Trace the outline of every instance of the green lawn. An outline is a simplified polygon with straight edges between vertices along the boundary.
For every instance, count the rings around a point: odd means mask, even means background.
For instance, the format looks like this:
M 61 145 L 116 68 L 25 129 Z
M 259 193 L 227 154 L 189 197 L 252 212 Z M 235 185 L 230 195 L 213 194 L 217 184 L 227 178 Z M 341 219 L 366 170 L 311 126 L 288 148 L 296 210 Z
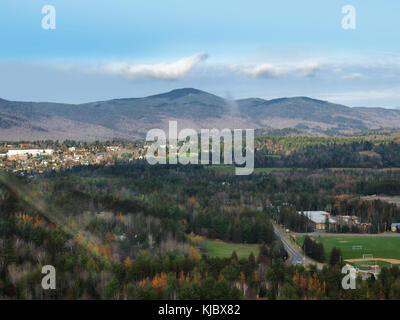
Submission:
M 210 257 L 222 257 L 220 258 L 230 257 L 234 251 L 236 251 L 238 258 L 248 258 L 251 252 L 257 257 L 259 250 L 260 245 L 256 244 L 237 244 L 214 240 L 206 239 L 200 242 L 200 247 L 205 249 Z
M 343 259 L 352 259 L 363 258 L 363 254 L 372 254 L 374 258 L 385 258 L 400 259 L 400 237 L 352 237 L 342 236 L 338 237 L 330 236 L 321 236 L 319 237 L 313 238 L 324 245 L 327 258 L 328 260 L 331 251 L 334 246 L 341 249 L 342 253 Z M 301 246 L 305 237 L 297 237 L 297 241 Z M 353 248 L 353 246 L 362 246 L 362 249 Z

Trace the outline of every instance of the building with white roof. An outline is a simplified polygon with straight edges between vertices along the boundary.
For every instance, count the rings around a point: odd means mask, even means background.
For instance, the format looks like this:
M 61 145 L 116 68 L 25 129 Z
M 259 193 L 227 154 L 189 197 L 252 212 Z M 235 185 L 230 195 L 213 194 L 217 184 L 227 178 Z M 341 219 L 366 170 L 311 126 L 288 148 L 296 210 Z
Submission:
M 325 211 L 300 211 L 297 213 L 303 215 L 306 217 L 314 224 L 314 228 L 317 230 L 325 230 L 326 228 L 326 224 L 328 218 L 329 224 L 333 225 L 337 223 L 336 219 L 330 217 L 330 213 L 329 213 Z
M 52 155 L 54 151 L 51 149 L 16 149 L 14 150 L 8 150 L 7 155 L 7 156 L 26 155 L 35 156 L 46 155 L 50 156 Z

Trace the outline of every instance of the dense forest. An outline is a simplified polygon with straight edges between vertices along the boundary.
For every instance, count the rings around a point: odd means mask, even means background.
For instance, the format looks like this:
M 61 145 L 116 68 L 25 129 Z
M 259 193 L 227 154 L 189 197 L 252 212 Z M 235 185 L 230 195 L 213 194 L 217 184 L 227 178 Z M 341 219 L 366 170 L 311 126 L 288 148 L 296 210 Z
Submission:
M 261 167 L 294 168 L 310 168 L 314 169 L 325 168 L 377 168 L 400 167 L 400 143 L 396 140 L 378 136 L 379 137 L 367 139 L 363 137 L 355 138 L 318 138 L 296 137 L 264 137 L 256 139 L 255 167 Z
M 365 232 L 376 233 L 390 230 L 391 223 L 400 221 L 400 208 L 394 203 L 364 197 L 374 195 L 396 196 L 400 190 L 400 172 L 397 168 L 397 144 L 384 141 L 334 140 L 295 137 L 290 140 L 283 138 L 264 140 L 269 149 L 260 149 L 256 155 L 257 163 L 274 168 L 270 170 L 257 170 L 250 176 L 236 176 L 226 167 L 191 165 L 150 165 L 141 160 L 127 161 L 123 159 L 110 166 L 91 165 L 23 177 L 12 174 L 0 173 L 0 297 L 6 299 L 244 299 L 265 298 L 274 299 L 400 299 L 400 270 L 396 267 L 384 269 L 377 280 L 358 281 L 358 290 L 345 291 L 341 289 L 341 269 L 340 248 L 325 253 L 324 247 L 306 236 L 303 248 L 308 256 L 325 263 L 323 269 L 286 264 L 288 256 L 281 242 L 274 233 L 273 224 L 278 224 L 297 232 L 308 232 L 312 230 L 309 220 L 297 212 L 312 210 L 325 210 L 334 215 L 354 215 L 372 227 L 366 230 L 337 226 L 329 232 Z M 259 253 L 239 258 L 235 252 L 228 258 L 212 257 L 198 247 L 200 237 L 228 242 L 259 245 Z M 41 265 L 54 265 L 57 271 L 57 290 L 41 290 Z

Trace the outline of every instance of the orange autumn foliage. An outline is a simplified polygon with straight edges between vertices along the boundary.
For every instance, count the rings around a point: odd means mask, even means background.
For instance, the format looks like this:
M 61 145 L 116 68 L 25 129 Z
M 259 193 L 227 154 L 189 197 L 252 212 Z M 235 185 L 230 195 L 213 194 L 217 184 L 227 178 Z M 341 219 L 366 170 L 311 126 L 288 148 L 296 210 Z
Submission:
M 155 290 L 160 291 L 164 288 L 167 283 L 167 274 L 164 272 L 160 273 L 157 273 L 154 277 L 152 281 L 152 285 Z

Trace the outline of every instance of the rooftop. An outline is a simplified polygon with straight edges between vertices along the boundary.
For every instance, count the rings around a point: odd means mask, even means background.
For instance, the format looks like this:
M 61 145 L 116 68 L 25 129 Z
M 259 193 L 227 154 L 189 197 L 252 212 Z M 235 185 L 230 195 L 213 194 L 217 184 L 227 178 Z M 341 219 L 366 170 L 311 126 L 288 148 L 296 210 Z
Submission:
M 325 211 L 300 211 L 297 213 L 305 215 L 307 217 L 312 221 L 316 223 L 325 223 L 326 221 L 326 217 L 330 217 L 330 213 L 329 213 Z M 329 222 L 331 223 L 335 223 L 336 221 L 335 219 L 329 218 Z

